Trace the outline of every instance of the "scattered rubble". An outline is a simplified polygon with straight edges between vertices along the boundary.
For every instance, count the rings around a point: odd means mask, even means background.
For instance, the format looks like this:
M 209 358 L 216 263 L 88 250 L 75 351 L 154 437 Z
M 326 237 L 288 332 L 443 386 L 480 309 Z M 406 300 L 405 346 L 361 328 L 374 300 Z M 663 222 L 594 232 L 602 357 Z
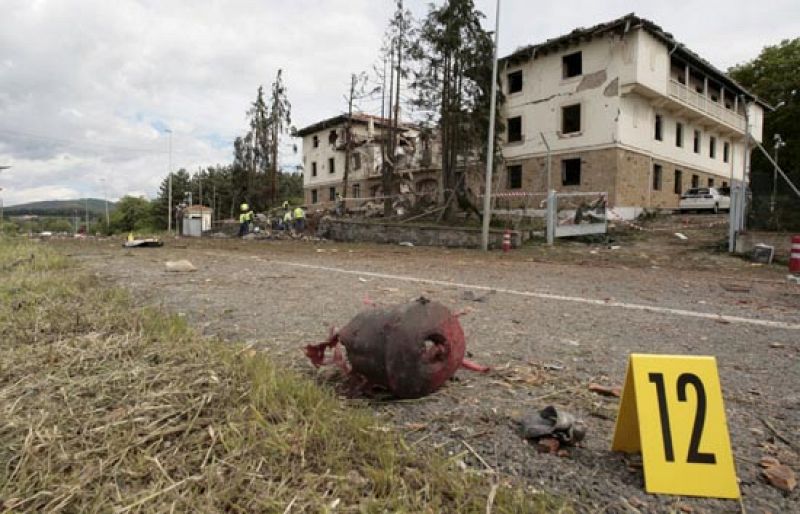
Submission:
M 436 391 L 461 367 L 485 373 L 488 369 L 465 359 L 465 341 L 463 331 L 457 317 L 442 304 L 422 297 L 410 303 L 386 307 L 375 307 L 360 313 L 338 332 L 334 332 L 326 342 L 306 346 L 305 353 L 316 367 L 330 363 L 336 364 L 355 381 L 360 381 L 360 387 L 375 386 L 386 389 L 396 398 L 418 398 Z M 328 361 L 324 360 L 327 348 L 333 349 L 333 358 Z M 339 342 L 345 347 L 347 354 L 346 359 L 339 346 Z
M 683 240 L 688 240 L 689 238 L 685 235 L 682 233 L 676 232 L 674 235 L 680 239 Z
M 621 395 L 621 388 L 617 386 L 612 387 L 600 385 L 600 384 L 593 383 L 588 386 L 588 390 L 595 393 L 599 394 L 603 396 L 611 396 L 619 398 Z
M 147 238 L 145 239 L 130 239 L 126 241 L 122 246 L 128 248 L 145 247 L 162 247 L 164 243 L 155 238 Z
M 797 484 L 795 473 L 791 468 L 781 463 L 777 458 L 768 456 L 762 458 L 759 464 L 763 469 L 762 474 L 767 481 L 775 487 L 787 493 L 793 491 Z
M 197 270 L 197 269 L 190 261 L 186 260 L 180 260 L 176 261 L 166 261 L 165 266 L 167 272 L 193 272 Z
M 553 406 L 547 406 L 538 413 L 524 417 L 521 421 L 523 436 L 527 439 L 533 439 L 538 441 L 544 438 L 553 438 L 561 445 L 574 445 L 584 439 L 586 432 L 586 423 L 569 412 L 558 410 Z M 551 446 L 552 444 L 545 441 L 545 445 Z

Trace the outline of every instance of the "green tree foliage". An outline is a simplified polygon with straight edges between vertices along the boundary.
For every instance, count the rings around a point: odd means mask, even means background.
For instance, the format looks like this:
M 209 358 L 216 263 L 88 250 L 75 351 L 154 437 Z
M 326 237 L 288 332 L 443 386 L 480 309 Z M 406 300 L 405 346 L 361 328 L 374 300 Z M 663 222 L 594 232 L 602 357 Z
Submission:
M 448 0 L 438 7 L 432 4 L 426 18 L 421 23 L 418 37 L 412 49 L 412 55 L 418 64 L 418 69 L 411 87 L 416 91 L 416 105 L 437 114 L 430 120 L 438 123 L 442 141 L 442 156 L 443 184 L 446 191 L 455 191 L 459 186 L 457 176 L 460 164 L 484 156 L 488 124 L 492 75 L 493 42 L 490 33 L 483 29 L 481 22 L 485 15 L 476 9 L 473 0 Z M 448 209 L 446 216 L 451 217 L 454 209 Z
M 797 120 L 800 116 L 800 38 L 782 41 L 779 45 L 765 47 L 757 58 L 728 70 L 730 75 L 747 89 L 773 106 L 779 106 L 775 111 L 766 113 L 763 134 L 763 145 L 772 153 L 774 149 L 774 135 L 779 133 L 787 145 L 780 150 L 779 163 L 794 184 L 800 187 L 800 125 Z M 759 150 L 754 150 L 752 163 L 751 186 L 753 193 L 753 206 L 750 219 L 751 226 L 776 228 L 782 230 L 800 230 L 800 200 L 779 176 L 776 213 L 770 213 L 769 205 L 773 184 L 773 167 Z
M 153 216 L 155 203 L 153 204 L 143 197 L 125 196 L 118 201 L 117 207 L 110 218 L 110 232 L 114 233 L 118 233 L 138 231 L 149 231 L 153 230 L 154 221 Z

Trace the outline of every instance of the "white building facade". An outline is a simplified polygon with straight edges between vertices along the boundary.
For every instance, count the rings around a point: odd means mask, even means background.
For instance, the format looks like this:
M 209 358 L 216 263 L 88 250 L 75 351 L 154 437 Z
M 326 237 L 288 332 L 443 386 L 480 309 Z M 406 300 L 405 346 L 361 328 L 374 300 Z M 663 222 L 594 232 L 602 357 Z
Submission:
M 390 129 L 383 118 L 359 113 L 352 115 L 349 121 L 351 139 L 350 165 L 346 192 L 344 182 L 346 151 L 347 115 L 342 115 L 324 120 L 299 130 L 296 135 L 302 137 L 305 203 L 310 208 L 329 208 L 339 194 L 348 199 L 357 200 L 351 204 L 359 204 L 359 200 L 378 198 L 383 195 L 382 176 L 383 157 L 381 146 Z M 413 191 L 436 196 L 440 190 L 440 183 L 438 142 L 419 127 L 403 124 L 399 129 L 399 145 L 395 159 L 397 172 L 398 188 L 401 192 Z
M 692 187 L 727 187 L 742 179 L 744 171 L 745 125 L 748 119 L 751 138 L 761 141 L 764 104 L 724 74 L 673 39 L 671 35 L 647 20 L 631 15 L 519 50 L 501 60 L 501 82 L 506 99 L 502 112 L 506 128 L 503 149 L 505 168 L 499 179 L 501 191 L 544 192 L 550 187 L 561 192 L 607 192 L 610 206 L 628 218 L 647 208 L 677 208 L 681 193 Z M 551 155 L 549 181 L 547 175 L 547 144 Z

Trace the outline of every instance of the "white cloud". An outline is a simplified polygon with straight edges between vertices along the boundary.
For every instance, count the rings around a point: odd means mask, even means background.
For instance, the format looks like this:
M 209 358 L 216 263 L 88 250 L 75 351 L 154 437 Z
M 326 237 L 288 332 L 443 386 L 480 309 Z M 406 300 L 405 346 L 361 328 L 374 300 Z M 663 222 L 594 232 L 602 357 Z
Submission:
M 245 129 L 245 112 L 259 84 L 270 85 L 278 68 L 283 68 L 293 111 L 293 124 L 302 126 L 342 111 L 350 73 L 372 69 L 386 22 L 394 7 L 394 0 L 294 0 L 227 0 L 223 3 L 156 0 L 3 0 L 3 29 L 0 33 L 0 163 L 14 166 L 0 174 L 0 185 L 6 204 L 43 199 L 104 195 L 100 178 L 107 179 L 109 198 L 145 191 L 152 196 L 167 170 L 167 138 L 160 130 L 169 126 L 173 131 L 174 167 L 194 168 L 231 161 L 230 141 Z M 677 38 L 721 68 L 755 57 L 763 46 L 800 33 L 800 4 L 795 0 L 774 0 L 769 7 L 756 3 L 713 0 L 691 3 L 575 0 L 545 3 L 522 0 L 503 0 L 501 53 L 634 11 L 658 23 Z M 486 25 L 493 28 L 495 0 L 476 0 L 476 5 L 487 13 Z M 406 0 L 417 16 L 426 12 L 428 0 Z M 297 159 L 287 147 L 283 153 L 287 160 Z

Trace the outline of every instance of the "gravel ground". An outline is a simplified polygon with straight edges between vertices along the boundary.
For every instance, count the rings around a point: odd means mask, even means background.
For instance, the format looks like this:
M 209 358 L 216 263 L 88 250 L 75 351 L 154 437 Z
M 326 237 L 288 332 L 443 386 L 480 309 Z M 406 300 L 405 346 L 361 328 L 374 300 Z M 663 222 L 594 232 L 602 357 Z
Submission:
M 304 344 L 324 340 L 331 325 L 341 326 L 364 307 L 365 299 L 384 304 L 403 302 L 423 295 L 468 313 L 461 318 L 472 359 L 494 369 L 486 376 L 461 370 L 443 390 L 421 400 L 394 402 L 367 400 L 387 426 L 406 432 L 408 440 L 422 450 L 435 447 L 457 456 L 465 467 L 481 470 L 487 466 L 524 481 L 528 486 L 571 497 L 579 510 L 598 512 L 667 512 L 681 509 L 690 512 L 800 512 L 800 488 L 787 495 L 762 480 L 757 461 L 770 454 L 799 472 L 800 418 L 800 287 L 785 283 L 785 267 L 760 267 L 711 251 L 720 234 L 710 229 L 681 227 L 690 237 L 689 244 L 673 236 L 673 227 L 654 224 L 652 232 L 618 234 L 619 250 L 604 245 L 562 244 L 548 250 L 538 246 L 509 253 L 483 255 L 476 251 L 330 243 L 246 241 L 171 241 L 162 249 L 123 250 L 116 241 L 58 243 L 99 274 L 131 289 L 141 300 L 182 314 L 204 333 L 251 343 L 306 374 L 316 374 L 299 350 Z M 589 393 L 588 384 L 622 385 L 628 355 L 633 352 L 717 356 L 743 502 L 644 494 L 640 459 L 609 452 L 618 400 Z M 551 404 L 581 416 L 589 426 L 586 441 L 563 457 L 540 454 L 520 436 L 515 420 Z M 193 273 L 165 273 L 164 261 L 186 258 L 199 269 Z M 709 314 L 705 317 L 639 308 L 628 304 Z M 765 421 L 793 444 L 794 448 L 777 438 Z M 416 280 L 380 277 L 375 274 L 412 277 Z

